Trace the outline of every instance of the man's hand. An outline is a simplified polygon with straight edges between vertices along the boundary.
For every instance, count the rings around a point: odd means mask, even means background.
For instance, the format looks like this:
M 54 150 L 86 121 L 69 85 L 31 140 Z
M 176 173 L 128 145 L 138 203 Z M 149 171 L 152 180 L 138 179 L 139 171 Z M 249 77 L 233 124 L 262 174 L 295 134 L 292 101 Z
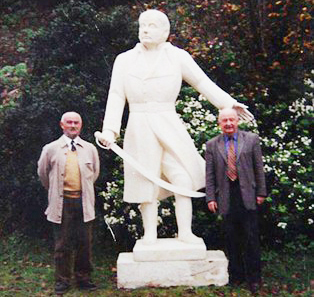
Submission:
M 264 202 L 265 198 L 265 197 L 258 196 L 257 199 L 257 204 L 260 205 Z
M 101 132 L 95 132 L 95 136 L 101 143 L 102 144 L 109 149 L 111 148 L 111 146 L 115 141 L 115 133 L 113 131 L 109 130 L 105 130 Z
M 216 213 L 217 209 L 218 209 L 217 202 L 215 201 L 211 201 L 209 202 L 208 203 L 208 208 L 211 212 Z
M 245 122 L 249 122 L 254 120 L 254 117 L 252 113 L 248 111 L 248 107 L 244 104 L 237 102 L 235 104 L 234 102 L 233 109 L 235 109 L 236 110 L 238 115 L 241 120 Z

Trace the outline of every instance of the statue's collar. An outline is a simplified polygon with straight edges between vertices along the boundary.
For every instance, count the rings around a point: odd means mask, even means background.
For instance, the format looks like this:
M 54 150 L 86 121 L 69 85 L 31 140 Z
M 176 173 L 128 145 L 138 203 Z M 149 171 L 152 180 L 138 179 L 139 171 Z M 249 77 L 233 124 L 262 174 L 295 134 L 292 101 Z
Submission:
M 160 44 L 159 44 L 157 48 L 158 50 L 162 50 L 167 48 L 172 45 L 171 44 L 170 42 L 164 42 Z M 141 43 L 137 43 L 135 47 L 135 49 L 139 52 L 143 52 L 147 51 L 147 50 L 143 44 Z

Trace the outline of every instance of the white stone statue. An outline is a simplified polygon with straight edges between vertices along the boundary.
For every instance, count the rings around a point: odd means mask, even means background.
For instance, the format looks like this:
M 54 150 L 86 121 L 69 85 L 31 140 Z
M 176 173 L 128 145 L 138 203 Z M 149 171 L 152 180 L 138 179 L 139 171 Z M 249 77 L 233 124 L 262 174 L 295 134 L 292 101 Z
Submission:
M 129 116 L 124 141 L 124 150 L 152 173 L 176 186 L 195 191 L 205 187 L 205 161 L 199 154 L 190 136 L 186 130 L 175 110 L 175 103 L 181 88 L 182 80 L 188 83 L 204 96 L 215 106 L 220 109 L 228 107 L 236 108 L 241 119 L 252 121 L 253 117 L 244 104 L 239 103 L 210 80 L 187 52 L 166 41 L 169 35 L 170 25 L 167 15 L 157 10 L 147 10 L 139 16 L 139 43 L 132 49 L 118 55 L 114 63 L 111 81 L 102 132 L 99 139 L 104 146 L 110 147 L 120 132 L 121 120 L 125 104 L 129 103 Z M 154 244 L 157 239 L 157 222 L 158 200 L 174 195 L 151 182 L 125 162 L 124 167 L 124 201 L 132 203 L 139 203 L 143 221 L 144 233 L 143 241 L 147 244 Z M 192 205 L 191 198 L 174 193 L 175 199 L 175 210 L 178 229 L 178 239 L 188 243 L 201 243 L 202 239 L 194 235 L 191 230 L 192 216 Z

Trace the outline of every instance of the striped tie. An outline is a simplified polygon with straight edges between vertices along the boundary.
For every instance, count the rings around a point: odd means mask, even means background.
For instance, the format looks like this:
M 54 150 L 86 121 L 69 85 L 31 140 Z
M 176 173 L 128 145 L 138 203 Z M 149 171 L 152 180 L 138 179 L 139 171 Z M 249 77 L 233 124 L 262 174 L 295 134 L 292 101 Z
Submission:
M 228 162 L 227 175 L 231 181 L 235 181 L 237 178 L 236 158 L 236 154 L 235 153 L 233 137 L 232 136 L 229 140 L 228 160 Z

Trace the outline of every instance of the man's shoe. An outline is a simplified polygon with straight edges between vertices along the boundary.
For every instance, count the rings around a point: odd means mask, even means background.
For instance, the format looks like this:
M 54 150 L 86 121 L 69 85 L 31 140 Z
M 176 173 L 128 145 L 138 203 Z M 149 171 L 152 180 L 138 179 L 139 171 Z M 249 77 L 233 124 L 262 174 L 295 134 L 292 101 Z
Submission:
M 77 283 L 79 288 L 79 289 L 84 290 L 93 291 L 97 289 L 97 286 L 93 283 L 90 281 L 81 281 Z
M 254 283 L 249 283 L 249 288 L 252 294 L 255 294 L 259 291 L 260 287 L 260 283 L 256 282 Z
M 68 283 L 65 283 L 61 281 L 57 281 L 55 285 L 55 293 L 58 295 L 64 294 L 65 292 L 69 290 L 70 286 Z

